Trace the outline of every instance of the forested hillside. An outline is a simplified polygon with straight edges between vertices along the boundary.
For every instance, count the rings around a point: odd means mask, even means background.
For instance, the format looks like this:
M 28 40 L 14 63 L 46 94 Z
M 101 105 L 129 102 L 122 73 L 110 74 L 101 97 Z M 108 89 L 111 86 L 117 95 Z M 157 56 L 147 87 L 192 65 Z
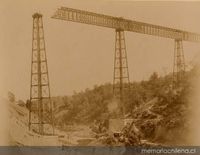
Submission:
M 150 139 L 153 141 L 167 142 L 171 143 L 172 139 L 174 143 L 179 143 L 180 141 L 184 141 L 184 136 L 182 136 L 187 129 L 187 114 L 190 108 L 189 99 L 193 90 L 193 82 L 199 75 L 199 71 L 198 67 L 195 67 L 191 70 L 186 72 L 184 79 L 182 79 L 180 86 L 172 90 L 172 74 L 169 74 L 163 77 L 159 76 L 157 73 L 153 73 L 147 81 L 135 82 L 131 83 L 131 88 L 130 92 L 126 94 L 125 107 L 125 113 L 127 118 L 133 118 L 135 121 L 135 123 L 142 133 L 142 136 L 146 139 Z M 96 86 L 92 89 L 87 89 L 84 91 L 77 93 L 71 96 L 58 97 L 54 97 L 53 100 L 55 107 L 55 120 L 57 126 L 64 129 L 66 125 L 69 125 L 81 123 L 90 124 L 95 120 L 102 119 L 108 119 L 110 116 L 110 107 L 114 104 L 112 93 L 112 84 L 107 83 L 99 86 Z M 176 140 L 178 141 L 174 141 L 174 135 L 176 135 Z

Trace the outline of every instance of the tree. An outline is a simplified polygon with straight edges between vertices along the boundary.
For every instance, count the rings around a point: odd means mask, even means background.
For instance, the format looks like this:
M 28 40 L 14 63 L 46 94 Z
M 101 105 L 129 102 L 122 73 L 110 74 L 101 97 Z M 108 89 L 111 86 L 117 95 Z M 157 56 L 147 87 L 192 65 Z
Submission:
M 8 94 L 8 100 L 11 102 L 15 102 L 15 95 L 13 93 L 9 91 Z
M 155 82 L 158 78 L 158 73 L 156 72 L 152 72 L 154 73 L 150 76 L 149 81 L 151 82 Z

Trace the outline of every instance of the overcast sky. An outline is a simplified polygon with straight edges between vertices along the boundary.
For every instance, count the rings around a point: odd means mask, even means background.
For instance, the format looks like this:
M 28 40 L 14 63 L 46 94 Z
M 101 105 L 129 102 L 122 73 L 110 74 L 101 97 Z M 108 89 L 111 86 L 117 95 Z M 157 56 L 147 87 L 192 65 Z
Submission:
M 25 99 L 29 98 L 30 82 L 31 49 L 32 35 L 32 14 L 38 12 L 43 14 L 43 20 L 47 53 L 51 90 L 53 96 L 64 95 L 68 95 L 73 93 L 73 91 L 80 91 L 86 88 L 92 88 L 95 84 L 99 85 L 108 82 L 112 82 L 113 76 L 113 68 L 115 36 L 115 30 L 107 28 L 64 21 L 56 20 L 50 18 L 59 6 L 63 6 L 116 16 L 149 23 L 181 29 L 193 32 L 200 33 L 200 2 L 131 2 L 94 0 L 88 1 L 84 0 L 5 0 L 0 0 L 0 28 L 1 32 L 0 39 L 0 67 L 1 75 L 0 79 L 1 85 L 0 94 L 4 96 L 7 91 L 11 91 L 15 94 L 17 98 Z M 131 81 L 138 81 L 148 79 L 151 74 L 155 71 L 162 75 L 171 71 L 173 66 L 174 40 L 144 35 L 131 32 L 125 32 L 130 78 Z M 188 43 L 184 42 L 184 51 L 187 64 L 200 55 L 200 44 L 194 43 Z

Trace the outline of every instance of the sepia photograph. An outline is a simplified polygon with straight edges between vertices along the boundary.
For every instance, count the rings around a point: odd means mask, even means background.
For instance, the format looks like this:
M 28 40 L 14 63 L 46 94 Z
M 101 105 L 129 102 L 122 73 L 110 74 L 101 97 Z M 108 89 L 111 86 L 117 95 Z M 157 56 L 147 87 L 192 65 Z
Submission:
M 109 0 L 0 0 L 0 69 L 1 73 L 0 80 L 0 155 L 130 155 L 151 155 L 161 154 L 179 155 L 189 154 L 200 155 L 200 1 L 191 1 L 187 0 L 181 1 L 163 1 Z

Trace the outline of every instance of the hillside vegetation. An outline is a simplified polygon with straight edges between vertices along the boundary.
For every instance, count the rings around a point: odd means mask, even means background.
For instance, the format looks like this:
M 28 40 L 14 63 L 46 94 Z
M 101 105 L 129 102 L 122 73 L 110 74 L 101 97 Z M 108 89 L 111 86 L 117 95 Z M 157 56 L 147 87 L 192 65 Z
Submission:
M 184 78 L 181 82 L 181 86 L 172 89 L 172 74 L 167 75 L 161 78 L 157 73 L 153 73 L 147 81 L 135 82 L 131 83 L 131 88 L 130 92 L 126 94 L 126 100 L 124 101 L 125 109 L 125 113 L 127 118 L 134 118 L 136 126 L 140 129 L 143 138 L 148 139 L 152 141 L 163 143 L 176 144 L 184 143 L 186 140 L 184 135 L 187 131 L 188 120 L 187 118 L 190 107 L 189 100 L 192 94 L 194 85 L 193 81 L 199 77 L 199 71 L 198 67 L 195 67 L 191 70 L 186 72 Z M 96 120 L 108 119 L 110 115 L 109 109 L 109 105 L 113 103 L 112 88 L 112 84 L 107 83 L 102 85 L 96 86 L 92 89 L 87 89 L 81 92 L 77 93 L 75 92 L 73 96 L 55 97 L 53 98 L 54 106 L 54 110 L 56 126 L 64 130 L 66 126 L 76 124 L 90 124 Z

